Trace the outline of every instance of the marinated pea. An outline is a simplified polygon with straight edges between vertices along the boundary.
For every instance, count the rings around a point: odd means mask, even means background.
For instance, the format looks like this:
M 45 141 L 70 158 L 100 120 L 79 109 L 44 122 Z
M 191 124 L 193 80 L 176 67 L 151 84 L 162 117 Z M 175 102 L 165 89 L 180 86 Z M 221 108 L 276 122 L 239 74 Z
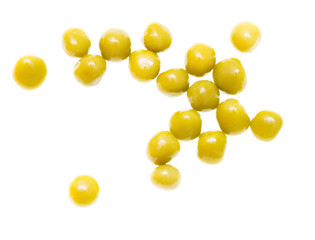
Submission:
M 15 81 L 22 87 L 26 89 L 33 89 L 37 88 L 44 82 L 47 72 L 46 64 L 45 64 L 44 60 L 38 57 L 34 56 L 24 56 L 18 60 L 15 66 L 13 74 Z
M 258 139 L 266 141 L 270 141 L 276 137 L 282 126 L 283 122 L 283 121 L 280 115 L 274 112 L 270 111 L 261 111 L 253 118 L 250 124 L 251 129 L 253 133 Z
M 227 139 L 226 141 L 226 136 L 223 132 L 219 131 L 211 131 L 203 133 L 199 136 L 198 147 L 198 157 L 203 161 L 207 163 L 214 164 L 215 164 L 221 161 L 224 155 Z
M 99 186 L 96 180 L 93 178 L 89 176 L 80 176 L 76 178 L 75 178 L 73 182 L 71 183 L 70 188 L 70 196 L 74 203 L 81 206 L 86 206 L 91 204 L 95 201 L 98 196 L 99 192 Z
M 172 42 L 172 37 L 170 32 L 167 27 L 161 24 L 157 23 L 152 23 L 146 28 L 143 39 L 144 44 L 147 49 L 153 52 L 161 52 L 169 48 Z
M 170 130 L 173 135 L 177 138 L 181 140 L 191 140 L 196 138 L 200 135 L 202 123 L 202 121 L 198 112 L 192 109 L 193 110 L 179 111 L 173 114 L 170 121 Z
M 139 50 L 131 53 L 129 59 L 129 66 L 131 73 L 133 77 L 140 81 L 148 81 L 152 80 L 156 78 L 160 70 L 160 62 L 159 58 L 157 54 L 151 51 L 147 50 Z
M 187 94 L 190 103 L 192 107 L 193 108 L 198 111 L 202 111 L 215 109 L 218 106 L 219 102 L 220 93 L 217 87 L 214 83 L 207 80 L 203 80 L 196 82 L 188 89 Z
M 100 40 L 99 45 L 103 58 L 104 58 L 109 61 L 120 61 L 125 59 L 130 55 L 131 49 L 131 43 L 130 39 L 128 35 L 125 31 L 118 29 L 109 29 L 109 30 L 105 32 L 102 36 Z
M 106 70 L 106 62 L 101 56 L 97 55 L 86 55 L 86 56 L 80 59 L 76 64 L 74 69 L 74 73 L 77 80 L 82 84 L 86 86 L 92 86 L 97 85 L 100 81 Z
M 88 54 L 89 49 L 91 45 L 90 39 L 89 39 L 87 35 L 82 29 L 76 28 L 71 28 L 73 29 L 68 29 L 63 35 L 63 46 L 65 51 L 69 56 L 76 57 L 83 57 Z
M 241 104 L 237 100 L 233 99 L 228 99 L 218 105 L 216 114 L 217 120 L 222 131 L 226 134 L 234 135 L 239 134 L 243 132 L 248 128 L 250 124 L 250 120 L 245 110 Z
M 231 40 L 233 44 L 239 51 L 244 52 L 249 52 L 253 50 L 258 44 L 260 42 L 261 34 L 259 28 L 254 24 L 250 22 L 244 22 L 237 24 L 232 31 L 231 36 Z
M 152 181 L 156 186 L 161 187 L 165 189 L 174 189 L 179 185 L 180 179 L 180 173 L 178 169 L 170 165 L 162 165 L 157 167 L 156 167 L 151 176 Z
M 157 85 L 159 90 L 164 93 L 168 95 L 173 96 L 179 95 L 186 91 L 189 87 L 189 76 L 185 69 L 171 69 L 167 71 L 160 74 L 157 78 Z
M 238 59 L 234 58 L 230 58 L 222 61 L 216 64 L 213 70 L 213 78 L 215 83 L 219 89 L 229 94 L 236 94 L 242 91 L 246 86 L 247 81 L 246 78 L 246 74 L 244 69 L 241 63 Z
M 195 76 L 200 77 L 204 75 L 212 70 L 215 64 L 216 60 L 216 56 L 215 51 L 211 47 L 201 43 L 199 43 L 194 45 L 188 50 L 186 58 L 186 69 L 188 73 Z

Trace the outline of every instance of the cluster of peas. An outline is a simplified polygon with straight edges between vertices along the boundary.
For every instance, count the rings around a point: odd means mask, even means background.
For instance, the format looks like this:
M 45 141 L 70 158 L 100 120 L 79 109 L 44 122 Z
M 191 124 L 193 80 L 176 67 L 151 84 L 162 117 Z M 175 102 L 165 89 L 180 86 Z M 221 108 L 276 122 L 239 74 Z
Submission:
M 168 189 L 173 189 L 179 184 L 180 172 L 175 168 L 167 163 L 176 156 L 180 149 L 180 140 L 191 140 L 199 137 L 198 146 L 198 157 L 206 163 L 213 164 L 220 162 L 223 157 L 227 140 L 226 135 L 235 135 L 243 132 L 250 127 L 254 135 L 261 140 L 270 141 L 277 135 L 282 126 L 282 118 L 277 113 L 270 111 L 260 111 L 251 121 L 242 105 L 236 99 L 229 99 L 220 103 L 220 90 L 226 93 L 234 95 L 242 91 L 246 85 L 246 73 L 239 59 L 232 58 L 216 63 L 215 51 L 209 46 L 199 43 L 192 46 L 187 52 L 185 69 L 171 69 L 160 74 L 160 61 L 157 53 L 168 49 L 173 41 L 170 32 L 164 25 L 153 23 L 146 28 L 143 38 L 144 44 L 147 50 L 138 50 L 131 53 L 131 42 L 127 33 L 119 29 L 110 29 L 102 35 L 99 44 L 101 56 L 88 54 L 91 43 L 88 37 L 84 31 L 76 28 L 67 30 L 63 36 L 63 48 L 69 56 L 81 58 L 74 67 L 74 75 L 81 84 L 91 86 L 98 84 L 106 70 L 106 61 L 121 61 L 129 57 L 129 66 L 131 74 L 140 81 L 149 81 L 156 78 L 157 85 L 160 91 L 168 95 L 179 95 L 186 92 L 192 109 L 174 113 L 170 120 L 170 131 L 161 131 L 149 141 L 147 149 L 148 156 L 154 164 L 158 165 L 152 174 L 152 181 L 158 186 Z M 34 89 L 42 84 L 47 73 L 45 62 L 40 58 L 33 56 L 25 56 L 18 60 L 14 70 L 14 78 L 19 85 L 27 89 Z M 77 205 L 88 205 L 95 201 L 98 195 L 99 189 L 98 183 L 91 176 L 79 176 L 70 184 L 70 196 Z M 244 22 L 235 26 L 231 35 L 232 42 L 236 48 L 242 52 L 248 52 L 254 49 L 260 40 L 260 31 L 256 25 L 248 22 Z M 216 109 L 216 115 L 221 131 L 210 131 L 201 133 L 202 120 L 198 111 L 207 111 Z M 189 75 L 201 77 L 213 70 L 213 82 L 208 80 L 200 80 L 189 86 Z

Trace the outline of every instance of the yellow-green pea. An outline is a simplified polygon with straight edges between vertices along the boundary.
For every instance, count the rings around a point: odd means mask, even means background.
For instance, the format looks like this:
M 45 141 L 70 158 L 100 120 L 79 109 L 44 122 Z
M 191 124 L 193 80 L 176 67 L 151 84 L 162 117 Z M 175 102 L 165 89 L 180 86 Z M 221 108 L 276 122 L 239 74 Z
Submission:
M 185 69 L 171 69 L 167 71 L 160 74 L 157 78 L 156 82 L 159 90 L 167 95 L 174 96 L 180 95 L 181 94 L 186 91 L 189 87 L 189 76 Z
M 218 105 L 219 103 L 220 93 L 217 87 L 213 82 L 206 80 L 201 80 L 196 82 L 188 88 L 187 94 L 189 101 L 192 107 L 193 108 L 198 111 L 210 110 L 215 109 Z
M 92 86 L 97 85 L 100 81 L 106 70 L 106 61 L 101 56 L 97 55 L 86 55 L 86 56 L 80 59 L 76 64 L 74 69 L 74 73 L 77 80 L 82 84 L 86 86 Z
M 282 126 L 283 122 L 283 121 L 280 115 L 272 111 L 261 111 L 253 118 L 250 124 L 251 129 L 254 135 L 259 139 L 265 141 L 270 141 L 276 137 Z
M 250 124 L 250 120 L 245 110 L 241 104 L 237 100 L 233 99 L 228 99 L 218 105 L 216 114 L 217 120 L 222 131 L 226 134 L 234 135 L 239 134 L 243 132 L 248 128 Z
M 178 169 L 170 165 L 162 165 L 157 167 L 156 167 L 151 176 L 152 182 L 157 186 L 166 189 L 170 189 L 168 190 L 174 189 L 177 187 L 178 187 L 180 180 L 180 173 Z
M 25 56 L 21 58 L 17 61 L 17 62 L 14 69 L 13 76 L 15 80 L 22 88 L 27 89 L 33 89 L 37 88 L 44 82 L 47 72 L 46 64 L 45 64 L 44 60 L 38 57 L 34 56 Z

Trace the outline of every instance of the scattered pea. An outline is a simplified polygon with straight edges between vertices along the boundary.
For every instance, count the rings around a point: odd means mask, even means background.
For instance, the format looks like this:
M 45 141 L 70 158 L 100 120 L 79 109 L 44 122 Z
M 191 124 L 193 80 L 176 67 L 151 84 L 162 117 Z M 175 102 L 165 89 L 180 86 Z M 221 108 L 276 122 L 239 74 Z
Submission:
M 96 180 L 93 178 L 89 176 L 80 176 L 76 178 L 75 178 L 73 182 L 71 183 L 70 188 L 70 196 L 74 203 L 80 206 L 87 206 L 91 204 L 97 199 L 99 192 L 99 186 Z
M 200 134 L 201 130 L 202 122 L 200 115 L 196 110 L 190 109 L 192 110 L 179 111 L 173 114 L 173 115 L 170 120 L 170 130 L 173 135 L 178 139 L 183 140 L 191 140 L 197 138 Z
M 216 64 L 213 70 L 213 78 L 215 83 L 219 89 L 229 94 L 236 94 L 240 92 L 246 87 L 246 83 L 247 83 L 245 71 L 241 63 L 238 59 L 234 58 L 230 58 L 222 61 Z
M 223 132 L 219 131 L 211 131 L 203 133 L 199 136 L 198 147 L 198 157 L 203 161 L 210 164 L 214 164 L 219 163 L 222 159 L 224 155 L 227 139 L 226 141 L 226 136 Z
M 250 22 L 244 22 L 237 24 L 232 31 L 231 36 L 231 40 L 233 44 L 239 51 L 244 52 L 249 52 L 253 50 L 257 46 L 260 41 L 261 35 L 259 28 L 254 24 Z
M 177 187 L 178 187 L 180 180 L 180 173 L 178 169 L 170 165 L 162 165 L 157 167 L 156 167 L 151 176 L 152 182 L 157 186 L 166 189 L 174 189 Z
M 34 89 L 39 87 L 43 82 L 46 76 L 47 72 L 46 64 L 45 64 L 44 60 L 38 57 L 34 56 L 24 56 L 18 60 L 15 66 L 13 74 L 15 80 L 22 88 L 27 89 Z
M 245 110 L 241 104 L 237 100 L 233 99 L 228 99 L 218 105 L 216 114 L 217 120 L 222 131 L 226 134 L 234 135 L 239 134 L 243 132 L 248 128 L 250 124 L 250 120 Z
M 157 54 L 151 51 L 147 50 L 139 50 L 131 53 L 129 59 L 129 65 L 130 71 L 134 78 L 135 78 L 140 81 L 147 81 L 155 79 L 159 73 L 160 69 L 160 62 L 159 58 Z
M 69 56 L 76 57 L 83 57 L 88 54 L 89 49 L 91 45 L 90 39 L 89 39 L 87 35 L 82 29 L 76 28 L 71 28 L 73 29 L 68 29 L 63 35 L 63 46 L 65 51 Z
M 169 48 L 172 42 L 172 39 L 171 34 L 167 27 L 161 24 L 157 23 L 152 23 L 146 28 L 143 39 L 144 44 L 147 49 L 153 52 L 161 52 Z
M 159 90 L 167 95 L 174 96 L 180 95 L 181 94 L 186 91 L 189 87 L 189 76 L 185 69 L 171 69 L 167 71 L 160 74 L 157 78 L 156 82 Z
M 201 43 L 199 43 L 194 45 L 188 50 L 186 58 L 186 69 L 189 74 L 199 77 L 201 77 L 212 70 L 215 64 L 216 60 L 216 56 L 215 51 L 211 47 Z
M 80 83 L 84 85 L 89 86 L 97 85 L 100 81 L 106 69 L 106 62 L 101 56 L 97 55 L 87 55 L 79 60 L 76 64 L 74 69 L 74 73 L 76 78 Z
M 99 47 L 101 51 L 102 57 L 109 61 L 120 61 L 125 59 L 130 55 L 131 49 L 131 43 L 130 39 L 128 35 L 125 31 L 118 29 L 110 29 L 104 33 L 101 38 L 99 43 Z
M 218 106 L 219 102 L 220 93 L 217 87 L 214 83 L 207 80 L 196 81 L 189 89 L 188 88 L 187 95 L 190 103 L 193 109 L 194 109 L 198 111 L 210 110 L 214 109 Z
M 270 111 L 261 111 L 253 118 L 250 124 L 251 129 L 254 135 L 259 139 L 265 141 L 270 141 L 276 137 L 282 126 L 283 122 L 283 121 L 280 115 L 274 112 Z
M 171 132 L 165 131 L 161 131 L 163 132 L 160 132 L 151 139 L 148 145 L 147 152 L 149 157 L 155 165 L 163 165 L 167 163 L 173 158 L 177 155 L 180 149 L 180 144 L 177 138 L 173 136 Z

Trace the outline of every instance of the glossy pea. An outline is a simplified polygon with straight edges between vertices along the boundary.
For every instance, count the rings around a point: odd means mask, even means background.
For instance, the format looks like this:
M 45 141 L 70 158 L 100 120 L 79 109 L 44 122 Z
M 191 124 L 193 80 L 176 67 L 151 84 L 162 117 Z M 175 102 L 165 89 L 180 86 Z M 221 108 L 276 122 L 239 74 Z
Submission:
M 226 136 L 223 132 L 219 131 L 211 131 L 203 133 L 199 136 L 198 147 L 198 157 L 203 161 L 210 164 L 214 164 L 219 163 L 222 159 L 224 155 L 225 150 L 227 141 Z
M 191 85 L 187 92 L 187 95 L 192 108 L 198 111 L 212 110 L 216 108 L 217 107 L 219 103 L 220 93 L 217 87 L 213 82 L 206 80 L 196 81 L 193 85 Z
M 17 84 L 21 86 L 22 88 L 27 89 L 34 89 L 39 87 L 44 81 L 47 74 L 47 70 L 46 65 L 43 59 L 40 58 L 35 56 L 24 56 L 18 60 L 16 64 L 13 72 L 13 76 Z
M 214 49 L 207 45 L 200 43 L 193 45 L 188 51 L 186 57 L 186 71 L 190 74 L 195 76 L 200 77 L 204 75 L 212 70 L 215 64 L 216 60 L 216 55 Z
M 231 59 L 226 59 L 216 64 L 213 70 L 213 78 L 215 83 L 219 89 L 229 94 L 236 94 L 240 92 L 245 88 L 247 83 L 246 74 L 244 69 L 241 63 L 238 59 L 234 58 L 229 58 Z
M 100 81 L 106 70 L 106 62 L 101 56 L 97 55 L 86 55 L 86 56 L 80 59 L 76 64 L 74 70 L 74 74 L 77 80 L 82 84 L 86 86 L 92 86 L 97 85 Z
M 243 132 L 248 128 L 250 124 L 250 120 L 243 106 L 237 100 L 233 99 L 228 99 L 218 105 L 216 113 L 217 120 L 222 131 L 226 134 L 234 135 L 239 134 Z
M 147 152 L 150 159 L 151 159 L 154 164 L 159 165 L 163 165 L 167 163 L 173 158 L 177 155 L 180 149 L 180 144 L 177 138 L 173 136 L 173 134 L 167 131 L 162 131 L 157 134 L 150 140 L 147 148 Z
M 270 141 L 274 139 L 275 138 L 282 127 L 283 121 L 280 115 L 272 111 L 261 111 L 253 118 L 250 124 L 251 129 L 254 135 L 259 139 L 265 141 Z
M 69 193 L 70 191 L 70 196 L 74 203 L 80 206 L 87 206 L 91 204 L 97 199 L 99 192 L 99 186 L 96 180 L 93 178 L 89 176 L 80 176 L 76 178 L 75 178 L 71 184 L 70 186 Z
M 171 96 L 176 96 L 181 94 L 186 91 L 189 87 L 189 76 L 185 69 L 171 69 L 162 73 L 158 76 L 156 81 L 157 83 L 158 89 L 165 94 Z
M 162 188 L 172 190 L 170 189 L 175 189 L 179 184 L 181 175 L 178 169 L 170 165 L 162 165 L 157 167 L 156 167 L 151 176 L 152 182 L 157 186 Z
M 234 27 L 231 34 L 231 40 L 233 44 L 239 51 L 244 52 L 249 52 L 253 50 L 257 46 L 260 41 L 261 37 L 261 33 L 258 27 L 254 24 L 250 22 L 241 22 Z
M 133 77 L 140 81 L 149 81 L 155 79 L 159 73 L 160 69 L 160 62 L 159 58 L 157 54 L 151 51 L 147 50 L 139 50 L 131 53 L 129 59 L 129 68 L 131 73 Z
M 101 38 L 99 42 L 99 47 L 101 51 L 102 57 L 110 61 L 120 61 L 125 59 L 130 55 L 131 49 L 131 42 L 129 36 L 125 31 L 118 29 L 110 29 L 104 33 Z
M 147 49 L 153 52 L 161 52 L 169 48 L 172 42 L 172 37 L 170 32 L 169 29 L 165 26 L 161 24 L 157 23 L 151 23 L 146 29 L 144 34 L 143 39 L 144 44 Z
M 197 138 L 200 134 L 202 125 L 202 121 L 199 113 L 195 110 L 191 109 L 192 110 L 177 111 L 179 112 L 174 113 L 170 120 L 170 130 L 173 135 L 177 138 L 181 140 L 191 140 Z
M 63 47 L 65 51 L 69 56 L 76 57 L 83 57 L 88 54 L 89 49 L 91 45 L 90 39 L 88 37 L 86 33 L 82 29 L 76 28 L 71 28 L 73 29 L 68 29 L 63 35 Z

